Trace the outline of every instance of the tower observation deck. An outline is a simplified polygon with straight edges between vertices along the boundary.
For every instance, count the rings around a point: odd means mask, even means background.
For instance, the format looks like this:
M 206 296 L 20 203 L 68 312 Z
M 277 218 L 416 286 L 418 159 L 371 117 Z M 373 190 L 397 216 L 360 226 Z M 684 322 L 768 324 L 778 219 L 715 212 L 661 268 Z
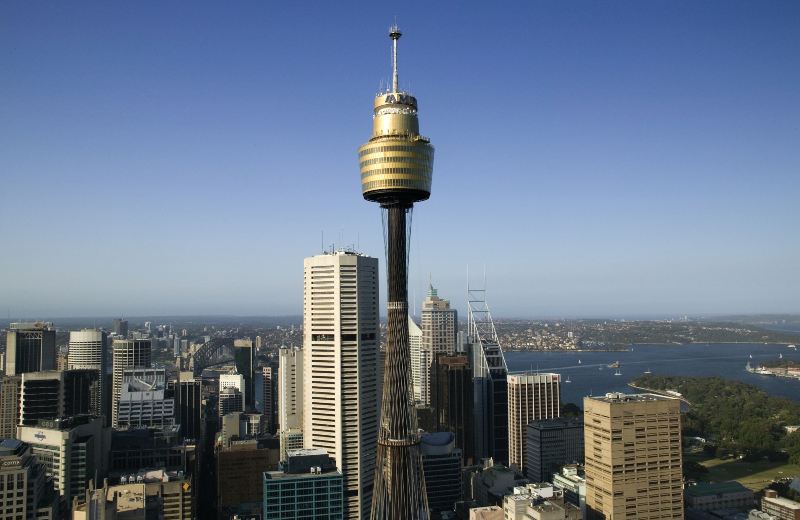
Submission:
M 386 215 L 386 236 L 388 289 L 386 349 L 383 390 L 371 511 L 372 520 L 420 520 L 429 518 L 416 416 L 412 398 L 407 289 L 407 216 L 416 202 L 428 199 L 430 195 L 433 158 L 433 149 L 428 139 L 420 135 L 417 114 L 417 100 L 409 93 L 400 91 L 398 84 L 397 44 L 402 32 L 394 25 L 389 32 L 392 43 L 392 89 L 377 95 L 374 102 L 373 133 L 368 142 L 358 148 L 363 196 L 368 201 L 379 203 Z

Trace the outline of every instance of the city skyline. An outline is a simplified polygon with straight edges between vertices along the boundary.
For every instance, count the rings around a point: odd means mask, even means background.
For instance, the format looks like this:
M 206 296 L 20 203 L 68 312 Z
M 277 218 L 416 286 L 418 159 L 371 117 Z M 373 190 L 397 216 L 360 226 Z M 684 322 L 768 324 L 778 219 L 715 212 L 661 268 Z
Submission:
M 789 66 L 800 36 L 792 28 L 800 6 L 787 1 L 760 5 L 736 2 L 650 4 L 622 2 L 610 6 L 515 4 L 502 11 L 425 5 L 426 17 L 397 17 L 409 37 L 400 65 L 401 78 L 414 78 L 409 89 L 423 100 L 426 133 L 437 137 L 437 204 L 420 206 L 411 240 L 409 298 L 420 304 L 430 275 L 443 296 L 464 314 L 468 264 L 475 284 L 487 273 L 488 298 L 497 317 L 664 315 L 800 311 L 796 299 L 800 246 L 793 240 L 800 159 L 792 144 L 797 137 L 799 71 Z M 33 204 L 28 196 L 7 197 L 0 209 L 0 231 L 17 253 L 0 258 L 0 313 L 15 317 L 183 315 L 300 315 L 302 304 L 302 259 L 330 246 L 353 244 L 385 266 L 382 240 L 372 225 L 378 213 L 354 193 L 352 145 L 370 130 L 363 101 L 389 79 L 387 51 L 379 45 L 394 13 L 366 12 L 345 6 L 285 6 L 280 13 L 253 3 L 225 9 L 197 3 L 189 13 L 177 7 L 148 4 L 112 9 L 98 5 L 47 7 L 19 4 L 6 7 L 8 29 L 0 33 L 0 63 L 11 72 L 0 79 L 7 103 L 2 107 L 0 171 L 8 193 L 36 193 Z M 309 124 L 318 128 L 309 144 Z

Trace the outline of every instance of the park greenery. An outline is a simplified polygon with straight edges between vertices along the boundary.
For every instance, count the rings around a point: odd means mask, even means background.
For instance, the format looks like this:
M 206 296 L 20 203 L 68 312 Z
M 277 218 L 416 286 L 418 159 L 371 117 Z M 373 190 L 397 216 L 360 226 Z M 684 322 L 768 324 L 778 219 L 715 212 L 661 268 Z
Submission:
M 662 391 L 672 390 L 680 393 L 690 404 L 683 416 L 683 432 L 685 436 L 706 438 L 706 451 L 720 458 L 741 456 L 749 460 L 754 460 L 767 458 L 771 460 L 788 460 L 795 464 L 800 464 L 800 430 L 789 434 L 790 427 L 800 425 L 800 403 L 784 398 L 771 396 L 756 386 L 715 377 L 696 377 L 647 375 L 636 379 L 631 383 L 639 387 Z

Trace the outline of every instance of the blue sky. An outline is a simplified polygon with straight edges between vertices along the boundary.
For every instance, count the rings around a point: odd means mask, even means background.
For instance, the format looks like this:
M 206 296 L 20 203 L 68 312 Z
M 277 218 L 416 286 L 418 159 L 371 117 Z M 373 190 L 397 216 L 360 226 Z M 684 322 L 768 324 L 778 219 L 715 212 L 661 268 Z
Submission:
M 602 316 L 748 312 L 800 312 L 800 243 L 798 235 L 800 188 L 800 2 L 712 1 L 521 2 L 505 4 L 408 2 L 399 13 L 372 3 L 165 2 L 5 2 L 0 9 L 0 237 L 0 312 L 16 317 L 222 313 L 257 315 L 302 313 L 302 258 L 319 252 L 322 232 L 327 244 L 353 245 L 384 260 L 379 210 L 361 199 L 356 150 L 370 135 L 372 96 L 389 74 L 388 27 L 396 15 L 404 34 L 400 44 L 400 82 L 419 98 L 422 131 L 436 147 L 432 198 L 415 208 L 409 293 L 421 300 L 429 275 L 442 294 L 463 310 L 469 266 L 474 284 L 481 284 L 486 270 L 489 302 L 496 316 Z

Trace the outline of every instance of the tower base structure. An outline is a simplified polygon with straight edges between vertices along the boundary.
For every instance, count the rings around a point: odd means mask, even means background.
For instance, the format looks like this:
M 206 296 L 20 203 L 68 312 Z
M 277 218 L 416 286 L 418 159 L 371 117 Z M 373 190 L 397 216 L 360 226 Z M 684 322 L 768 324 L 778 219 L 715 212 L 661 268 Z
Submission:
M 408 329 L 406 217 L 413 204 L 396 202 L 382 205 L 387 214 L 388 320 L 382 403 L 378 436 L 377 455 L 371 514 L 372 520 L 427 520 L 429 516 L 425 487 L 419 436 L 412 396 L 409 336 Z

